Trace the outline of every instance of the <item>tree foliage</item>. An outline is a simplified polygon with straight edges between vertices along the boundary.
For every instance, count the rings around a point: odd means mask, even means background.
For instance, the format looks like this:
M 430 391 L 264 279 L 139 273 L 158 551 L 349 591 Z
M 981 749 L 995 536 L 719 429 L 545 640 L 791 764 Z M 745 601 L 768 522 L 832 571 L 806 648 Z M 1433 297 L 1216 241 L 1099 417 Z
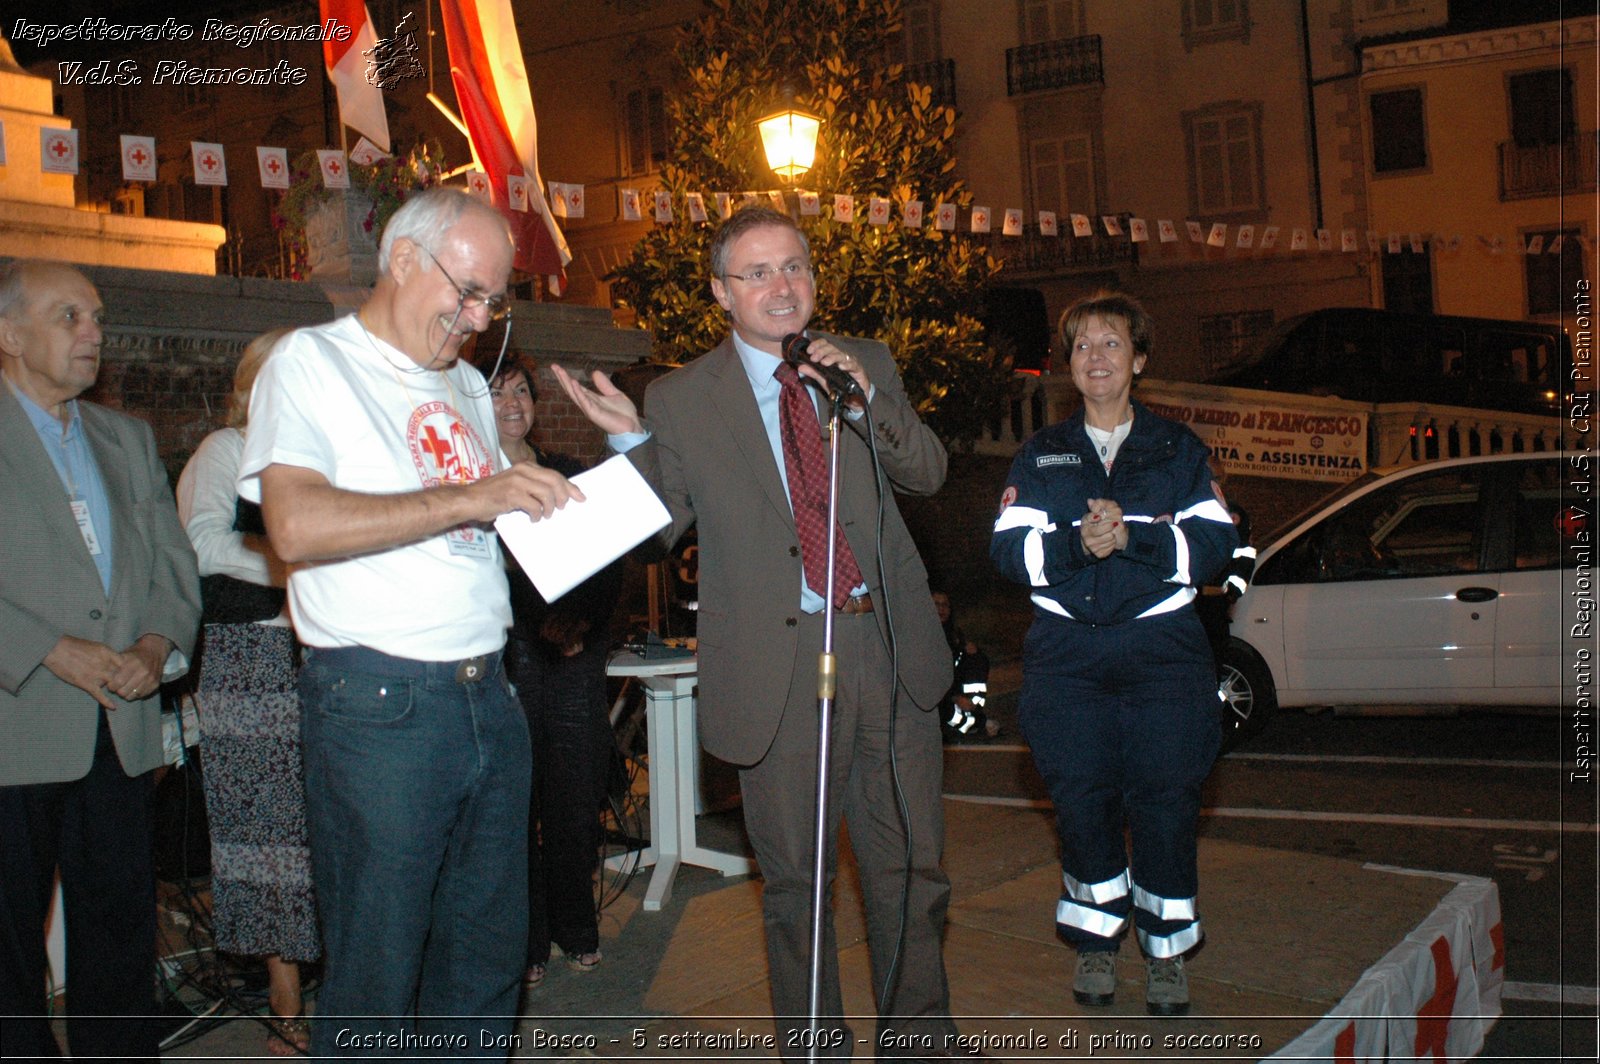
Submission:
M 723 340 L 729 327 L 708 286 L 709 247 L 715 224 L 688 219 L 684 199 L 689 191 L 766 191 L 779 185 L 764 159 L 755 120 L 791 103 L 823 118 L 816 162 L 799 186 L 824 192 L 821 217 L 798 217 L 811 243 L 817 290 L 816 324 L 832 332 L 882 338 L 896 355 L 911 399 L 927 422 L 952 446 L 968 445 L 995 415 L 1006 394 L 1010 366 L 988 348 L 980 321 L 984 292 L 1000 267 L 984 247 L 931 227 L 935 203 L 969 206 L 970 194 L 954 175 L 955 110 L 933 103 L 929 86 L 905 80 L 903 66 L 889 58 L 900 24 L 900 0 L 708 0 L 706 14 L 682 32 L 676 49 L 682 88 L 667 99 L 674 140 L 660 177 L 675 206 L 673 222 L 655 226 L 612 276 L 616 295 L 654 335 L 658 360 L 686 362 Z M 834 222 L 831 210 L 833 192 L 851 192 L 858 205 L 855 223 Z M 868 225 L 865 209 L 870 195 L 892 200 L 891 225 Z M 914 230 L 900 226 L 901 205 L 921 199 L 928 224 Z

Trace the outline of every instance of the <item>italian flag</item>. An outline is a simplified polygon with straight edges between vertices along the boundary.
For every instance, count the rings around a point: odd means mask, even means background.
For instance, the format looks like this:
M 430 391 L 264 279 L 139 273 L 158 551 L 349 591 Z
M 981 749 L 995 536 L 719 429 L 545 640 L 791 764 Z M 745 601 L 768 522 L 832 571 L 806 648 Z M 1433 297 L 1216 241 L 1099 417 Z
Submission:
M 565 285 L 564 267 L 571 259 L 570 251 L 547 205 L 537 160 L 537 129 L 528 80 L 509 0 L 440 0 L 452 78 L 462 118 L 467 127 L 475 165 L 489 175 L 493 201 L 506 217 L 517 237 L 516 267 L 532 273 L 549 277 L 551 290 L 559 294 Z M 512 211 L 507 178 L 513 175 L 527 178 L 528 211 Z
M 390 139 L 381 88 L 366 81 L 366 51 L 377 45 L 377 36 L 363 0 L 319 0 L 321 16 L 325 24 L 331 20 L 352 31 L 344 40 L 327 40 L 323 41 L 325 62 L 329 78 L 336 90 L 341 123 L 358 131 L 387 153 L 390 147 Z

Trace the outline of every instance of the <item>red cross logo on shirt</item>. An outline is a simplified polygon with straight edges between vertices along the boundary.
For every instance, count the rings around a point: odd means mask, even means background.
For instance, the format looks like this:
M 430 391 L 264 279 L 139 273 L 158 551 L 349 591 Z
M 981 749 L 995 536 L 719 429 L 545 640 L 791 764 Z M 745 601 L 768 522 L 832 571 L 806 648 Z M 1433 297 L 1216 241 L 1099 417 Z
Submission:
M 420 445 L 423 450 L 429 454 L 440 469 L 446 468 L 453 451 L 451 444 L 439 436 L 432 424 L 423 427 L 424 442 Z
M 135 146 L 131 152 L 129 157 L 136 166 L 143 167 L 148 157 L 142 146 Z

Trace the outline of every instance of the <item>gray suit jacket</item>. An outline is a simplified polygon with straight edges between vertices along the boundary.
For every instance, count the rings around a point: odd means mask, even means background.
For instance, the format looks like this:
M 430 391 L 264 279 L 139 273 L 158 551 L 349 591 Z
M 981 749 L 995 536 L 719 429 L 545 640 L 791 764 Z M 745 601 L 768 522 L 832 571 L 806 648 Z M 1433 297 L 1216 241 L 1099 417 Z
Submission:
M 628 455 L 661 494 L 674 519 L 661 538 L 671 545 L 694 523 L 699 534 L 699 731 L 704 748 L 724 761 L 748 765 L 761 760 L 775 735 L 796 668 L 815 672 L 817 647 L 799 647 L 797 624 L 803 567 L 792 513 L 750 384 L 730 338 L 707 354 L 653 383 L 646 392 L 644 414 L 653 437 Z M 863 364 L 875 388 L 872 416 L 885 482 L 881 570 L 877 540 L 878 493 L 864 424 L 846 420 L 842 437 L 840 523 L 879 607 L 874 616 L 887 638 L 886 588 L 898 641 L 900 681 L 916 707 L 932 708 L 951 684 L 951 658 L 932 604 L 925 568 L 895 503 L 893 490 L 930 495 L 942 485 L 947 467 L 944 447 L 910 407 L 889 350 L 880 342 L 829 337 Z M 819 432 L 825 432 L 825 417 L 819 410 Z
M 113 581 L 108 599 L 72 514 L 60 478 L 16 398 L 0 383 L 0 514 L 0 770 L 0 786 L 68 781 L 84 777 L 92 761 L 100 707 L 89 695 L 59 679 L 40 663 L 64 633 L 123 650 L 147 632 L 166 635 L 186 658 L 192 652 L 200 616 L 199 582 L 194 552 L 179 523 L 172 494 L 149 427 L 137 419 L 80 400 L 78 406 L 84 430 L 103 476 L 113 516 Z M 122 766 L 131 776 L 147 771 L 163 762 L 159 697 L 128 702 L 107 716 Z

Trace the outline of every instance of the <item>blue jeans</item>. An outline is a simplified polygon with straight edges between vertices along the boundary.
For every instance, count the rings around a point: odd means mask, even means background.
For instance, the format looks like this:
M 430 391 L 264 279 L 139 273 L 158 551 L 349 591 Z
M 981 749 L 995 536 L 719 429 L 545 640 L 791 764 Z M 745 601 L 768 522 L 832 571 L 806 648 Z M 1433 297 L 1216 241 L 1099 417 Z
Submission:
M 514 1028 L 524 957 L 527 910 L 527 812 L 531 765 L 528 733 L 521 708 L 511 693 L 497 651 L 470 678 L 453 662 L 423 662 L 393 657 L 363 648 L 307 649 L 300 677 L 308 823 L 314 879 L 325 939 L 324 971 L 311 1050 L 314 1056 L 403 1055 L 484 1055 L 483 1035 L 508 1036 Z

